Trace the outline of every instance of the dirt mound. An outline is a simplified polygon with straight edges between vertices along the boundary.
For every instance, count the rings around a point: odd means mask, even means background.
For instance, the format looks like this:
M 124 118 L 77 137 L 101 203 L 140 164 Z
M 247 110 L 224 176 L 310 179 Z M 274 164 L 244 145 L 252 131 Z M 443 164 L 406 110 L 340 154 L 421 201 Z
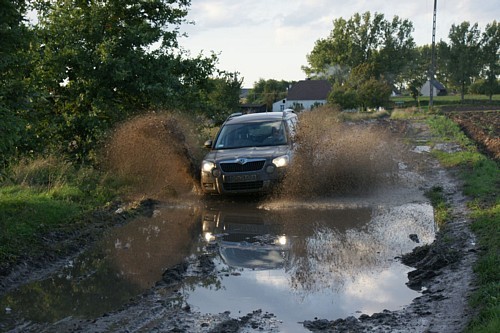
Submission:
M 152 113 L 137 117 L 120 125 L 114 132 L 105 148 L 104 157 L 104 164 L 106 169 L 122 177 L 130 184 L 130 196 L 134 198 L 146 197 L 151 198 L 169 198 L 192 192 L 197 185 L 199 158 L 199 151 L 197 147 L 201 147 L 197 140 L 195 125 L 182 116 L 170 113 Z

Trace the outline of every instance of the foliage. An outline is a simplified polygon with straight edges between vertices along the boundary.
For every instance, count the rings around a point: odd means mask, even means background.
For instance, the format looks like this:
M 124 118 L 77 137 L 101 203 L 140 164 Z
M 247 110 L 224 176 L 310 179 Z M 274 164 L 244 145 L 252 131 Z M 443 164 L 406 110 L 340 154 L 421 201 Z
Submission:
M 280 81 L 272 79 L 268 80 L 261 79 L 254 84 L 253 88 L 249 91 L 246 102 L 250 104 L 266 104 L 267 110 L 272 110 L 273 103 L 281 99 L 286 98 L 288 88 L 295 82 L 286 81 L 282 80 Z
M 221 72 L 219 76 L 220 77 L 209 79 L 205 97 L 199 97 L 202 99 L 206 100 L 206 104 L 203 108 L 203 114 L 214 121 L 217 125 L 221 123 L 231 114 L 239 110 L 239 98 L 242 82 L 238 77 L 237 73 L 231 73 Z
M 39 45 L 35 51 L 39 56 L 36 69 L 33 74 L 44 97 L 36 103 L 37 119 L 31 123 L 35 135 L 45 132 L 52 133 L 52 137 L 44 137 L 45 140 L 60 142 L 62 149 L 77 159 L 87 159 L 103 134 L 117 122 L 144 110 L 164 106 L 172 108 L 187 108 L 213 71 L 215 58 L 186 59 L 178 47 L 178 25 L 184 22 L 189 2 L 184 0 L 172 1 L 157 0 L 145 2 L 134 0 L 120 1 L 116 0 L 83 2 L 74 0 L 36 1 L 39 19 L 36 29 Z
M 342 84 L 349 70 L 364 64 L 371 64 L 376 71 L 375 76 L 385 76 L 387 81 L 391 84 L 402 81 L 405 76 L 404 72 L 413 59 L 413 51 L 415 44 L 411 34 L 413 30 L 413 24 L 396 16 L 390 21 L 386 20 L 383 14 L 366 12 L 361 15 L 357 12 L 348 20 L 341 18 L 334 20 L 334 27 L 327 38 L 316 41 L 314 48 L 307 56 L 309 66 L 303 68 L 307 75 L 327 77 L 333 81 Z
M 24 0 L 0 0 L 0 134 L 0 165 L 4 164 L 8 161 L 9 157 L 16 153 L 16 146 L 21 141 L 23 128 L 25 124 L 18 115 L 27 106 L 28 84 L 27 86 L 26 74 L 29 67 L 28 60 L 25 52 L 31 39 L 31 35 L 23 21 L 23 16 L 26 11 L 26 4 Z
M 497 80 L 492 81 L 488 82 L 487 81 L 483 79 L 479 79 L 472 83 L 469 88 L 469 94 L 485 95 L 492 101 L 495 94 L 497 95 L 500 94 L 500 82 Z
M 472 82 L 473 78 L 479 75 L 482 64 L 480 54 L 481 56 L 480 32 L 477 23 L 472 25 L 468 22 L 464 22 L 459 25 L 453 24 L 449 33 L 450 45 L 444 49 L 445 55 L 447 60 L 446 65 L 446 70 L 449 75 L 450 82 L 460 88 L 461 95 L 463 100 L 468 87 Z
M 500 85 L 497 78 L 500 76 L 500 55 L 499 51 L 500 47 L 500 27 L 497 21 L 493 21 L 492 23 L 487 25 L 482 36 L 482 52 L 484 63 L 483 71 L 485 72 L 484 90 L 483 94 L 488 95 L 491 101 L 492 95 L 500 93 Z
M 391 93 L 391 89 L 387 82 L 382 78 L 375 79 L 376 71 L 372 65 L 368 64 L 362 64 L 352 70 L 346 82 L 342 85 L 335 83 L 330 94 L 328 101 L 333 104 L 339 105 L 344 109 L 351 109 L 359 107 L 363 109 L 372 108 L 388 105 Z

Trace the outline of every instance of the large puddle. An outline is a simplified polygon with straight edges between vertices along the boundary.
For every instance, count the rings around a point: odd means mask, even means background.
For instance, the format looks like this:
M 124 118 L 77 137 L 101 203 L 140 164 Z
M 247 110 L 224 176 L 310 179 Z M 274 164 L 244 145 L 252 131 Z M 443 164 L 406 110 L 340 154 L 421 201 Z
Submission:
M 200 206 L 161 206 L 149 217 L 142 217 L 107 232 L 100 243 L 71 263 L 56 275 L 24 286 L 0 298 L 0 322 L 13 324 L 17 320 L 51 323 L 69 317 L 92 319 L 123 307 L 136 296 L 155 286 L 166 270 L 186 258 L 204 254 L 212 256 L 218 272 L 206 279 L 190 278 L 181 287 L 182 300 L 176 301 L 190 306 L 191 310 L 206 313 L 218 313 L 229 311 L 236 318 L 258 309 L 274 314 L 282 323 L 283 330 L 297 332 L 305 331 L 299 322 L 317 318 L 331 320 L 351 315 L 370 314 L 384 310 L 396 310 L 410 303 L 419 293 L 406 287 L 407 274 L 411 269 L 401 264 L 397 258 L 417 246 L 434 241 L 435 228 L 432 207 L 424 200 L 414 200 L 409 203 L 375 204 L 361 201 L 347 205 L 333 201 L 321 206 L 289 205 L 285 209 L 257 203 L 227 202 L 210 202 Z

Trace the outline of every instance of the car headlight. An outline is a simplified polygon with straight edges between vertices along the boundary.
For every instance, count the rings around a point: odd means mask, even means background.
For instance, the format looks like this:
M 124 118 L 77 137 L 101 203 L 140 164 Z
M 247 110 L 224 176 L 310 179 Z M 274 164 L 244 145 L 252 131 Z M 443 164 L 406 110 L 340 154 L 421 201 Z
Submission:
M 202 167 L 201 168 L 203 172 L 211 173 L 212 171 L 215 167 L 215 163 L 212 163 L 214 162 L 204 160 L 202 163 Z
M 277 168 L 284 167 L 288 166 L 289 162 L 289 157 L 288 155 L 284 155 L 273 159 L 272 162 Z

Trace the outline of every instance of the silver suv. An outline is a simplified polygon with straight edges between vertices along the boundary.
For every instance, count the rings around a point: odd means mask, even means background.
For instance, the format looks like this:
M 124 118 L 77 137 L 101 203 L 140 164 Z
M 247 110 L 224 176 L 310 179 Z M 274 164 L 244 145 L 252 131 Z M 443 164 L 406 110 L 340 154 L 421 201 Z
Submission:
M 270 191 L 274 185 L 282 179 L 292 157 L 297 119 L 297 115 L 291 110 L 286 110 L 282 112 L 273 112 L 246 114 L 237 113 L 230 116 L 221 127 L 214 141 L 208 140 L 204 145 L 211 150 L 205 157 L 201 166 L 201 187 L 204 193 L 211 194 L 226 194 L 261 193 Z

